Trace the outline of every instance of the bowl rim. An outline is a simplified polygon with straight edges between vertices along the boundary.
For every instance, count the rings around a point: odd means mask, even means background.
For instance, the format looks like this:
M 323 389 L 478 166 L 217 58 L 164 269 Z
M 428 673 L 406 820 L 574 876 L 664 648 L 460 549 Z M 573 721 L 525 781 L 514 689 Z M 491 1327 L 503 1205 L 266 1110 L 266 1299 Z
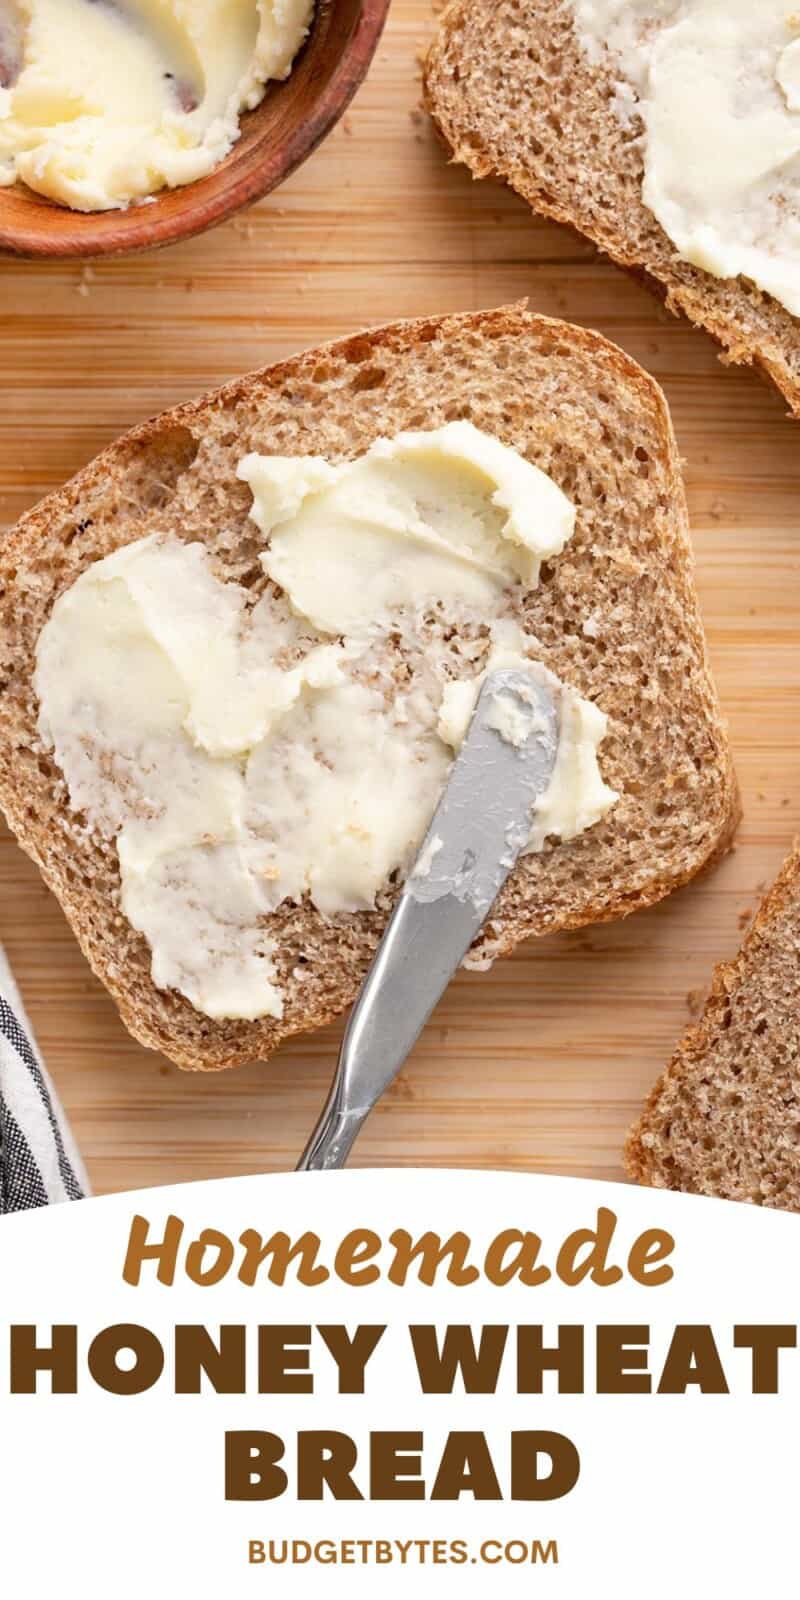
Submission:
M 196 208 L 178 215 L 154 216 L 152 207 L 144 204 L 111 213 L 120 222 L 117 233 L 88 245 L 80 242 L 80 213 L 59 206 L 54 209 L 73 221 L 73 228 L 62 233 L 57 227 L 47 239 L 21 225 L 10 227 L 0 222 L 0 253 L 30 259 L 77 259 L 92 260 L 164 247 L 196 236 L 273 191 L 309 157 L 343 115 L 369 70 L 391 6 L 391 0 L 361 0 L 361 9 L 352 32 L 323 91 L 315 98 L 308 114 L 286 140 L 279 176 L 268 178 L 258 164 L 249 167 Z

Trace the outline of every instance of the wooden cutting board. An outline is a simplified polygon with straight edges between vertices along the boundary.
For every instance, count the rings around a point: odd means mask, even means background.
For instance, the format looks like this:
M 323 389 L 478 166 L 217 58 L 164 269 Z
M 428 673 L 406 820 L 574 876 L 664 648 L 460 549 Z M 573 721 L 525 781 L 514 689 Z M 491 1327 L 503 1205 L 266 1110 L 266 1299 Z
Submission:
M 477 309 L 529 296 L 532 308 L 598 328 L 651 370 L 666 388 L 686 466 L 700 592 L 717 680 L 729 721 L 746 813 L 737 850 L 712 876 L 624 923 L 542 941 L 484 975 L 461 975 L 442 1003 L 402 1076 L 373 1117 L 356 1150 L 360 1164 L 504 1167 L 617 1179 L 625 1129 L 703 997 L 715 961 L 734 953 L 752 909 L 792 843 L 800 815 L 800 684 L 796 648 L 800 599 L 800 431 L 773 392 L 748 372 L 724 370 L 709 339 L 668 316 L 645 292 L 559 227 L 535 220 L 512 194 L 448 166 L 419 105 L 419 56 L 431 27 L 430 0 L 397 0 L 369 80 L 346 119 L 294 179 L 252 211 L 195 241 L 162 253 L 94 266 L 0 262 L 0 337 L 4 370 L 0 407 L 0 522 L 7 525 L 118 433 L 150 414 L 239 373 L 367 324 L 436 311 Z M 215 1077 L 187 1076 L 130 1040 L 33 867 L 4 830 L 0 835 L 0 934 L 98 1192 L 291 1167 L 322 1104 L 340 1032 L 334 1027 L 284 1048 L 271 1062 Z

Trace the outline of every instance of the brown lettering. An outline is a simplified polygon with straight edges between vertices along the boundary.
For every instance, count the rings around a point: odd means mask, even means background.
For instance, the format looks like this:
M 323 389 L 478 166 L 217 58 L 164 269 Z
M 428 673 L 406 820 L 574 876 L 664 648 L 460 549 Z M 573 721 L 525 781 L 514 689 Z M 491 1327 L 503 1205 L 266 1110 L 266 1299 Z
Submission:
M 374 1433 L 370 1435 L 370 1500 L 419 1501 L 425 1499 L 425 1485 L 421 1475 L 421 1456 L 423 1445 L 422 1432 L 401 1432 L 397 1433 Z
M 596 1330 L 596 1390 L 598 1394 L 649 1394 L 652 1388 L 651 1377 L 647 1371 L 648 1349 L 650 1330 L 648 1325 L 600 1325 Z
M 233 1243 L 227 1235 L 213 1228 L 207 1228 L 202 1230 L 197 1239 L 191 1242 L 186 1253 L 185 1271 L 188 1278 L 198 1286 L 205 1287 L 215 1286 L 225 1277 L 233 1264 L 235 1251 Z M 205 1258 L 208 1252 L 216 1252 L 216 1256 L 209 1265 L 205 1265 Z
M 202 1377 L 204 1373 L 215 1392 L 225 1394 L 246 1394 L 246 1330 L 244 1326 L 232 1325 L 220 1327 L 218 1345 L 203 1325 L 177 1325 L 175 1329 L 175 1393 L 180 1394 L 199 1394 L 202 1390 Z
M 277 1394 L 313 1393 L 314 1381 L 310 1370 L 310 1353 L 311 1329 L 309 1325 L 281 1326 L 264 1325 L 258 1328 L 258 1377 L 259 1393 Z
M 752 1352 L 752 1394 L 777 1394 L 779 1390 L 779 1353 L 781 1349 L 797 1348 L 797 1328 L 792 1325 L 739 1325 L 734 1328 L 734 1347 L 739 1348 L 749 1348 Z
M 543 1329 L 536 1325 L 528 1325 L 517 1328 L 517 1389 L 520 1394 L 543 1394 L 543 1375 L 546 1370 L 554 1370 L 557 1374 L 557 1391 L 564 1394 L 582 1394 L 584 1386 L 584 1331 L 581 1325 L 560 1325 L 558 1331 L 558 1344 L 554 1347 L 546 1347 L 543 1342 Z
M 90 1344 L 87 1358 L 89 1370 L 94 1381 L 107 1392 L 122 1396 L 140 1394 L 153 1387 L 162 1374 L 164 1366 L 164 1354 L 160 1341 L 149 1329 L 135 1324 L 111 1325 L 97 1334 Z M 135 1358 L 129 1370 L 120 1368 L 118 1360 L 122 1350 L 130 1350 Z
M 50 1391 L 54 1394 L 77 1394 L 77 1328 L 73 1325 L 54 1325 L 51 1330 L 51 1345 L 39 1346 L 37 1342 L 37 1328 L 33 1325 L 12 1325 L 10 1329 L 10 1393 L 15 1394 L 35 1394 L 37 1390 L 37 1373 L 47 1371 L 51 1374 Z
M 493 1239 L 487 1251 L 484 1266 L 484 1272 L 489 1281 L 498 1286 L 505 1286 L 516 1276 L 524 1286 L 540 1286 L 552 1277 L 551 1271 L 545 1264 L 537 1265 L 542 1240 L 535 1233 L 506 1229 Z
M 642 1286 L 650 1287 L 663 1285 L 674 1277 L 674 1271 L 671 1266 L 662 1264 L 675 1248 L 675 1240 L 667 1231 L 652 1229 L 644 1232 L 635 1240 L 628 1257 L 628 1272 L 633 1279 Z
M 326 1487 L 335 1500 L 355 1501 L 364 1499 L 352 1477 L 352 1471 L 357 1461 L 357 1448 L 351 1436 L 335 1431 L 312 1431 L 298 1433 L 297 1472 L 297 1496 L 299 1500 L 323 1500 Z
M 356 1287 L 366 1286 L 378 1280 L 380 1276 L 380 1269 L 376 1264 L 366 1265 L 362 1263 L 373 1262 L 381 1249 L 381 1240 L 378 1234 L 368 1229 L 352 1230 L 340 1241 L 334 1260 L 334 1269 L 339 1278 L 348 1285 Z
M 437 1474 L 431 1492 L 431 1501 L 449 1501 L 459 1499 L 462 1494 L 471 1493 L 476 1500 L 502 1500 L 502 1494 L 485 1435 L 480 1432 L 456 1432 L 448 1435 Z
M 142 1264 L 148 1260 L 155 1260 L 158 1264 L 156 1274 L 157 1281 L 168 1286 L 173 1285 L 177 1266 L 177 1257 L 184 1229 L 184 1222 L 174 1214 L 168 1217 L 163 1239 L 156 1243 L 148 1243 L 150 1224 L 143 1216 L 137 1214 L 132 1221 L 122 1275 L 125 1283 L 134 1287 L 140 1285 Z
M 696 1385 L 702 1393 L 727 1394 L 729 1390 L 712 1331 L 708 1325 L 686 1326 L 676 1328 L 669 1348 L 657 1390 L 658 1394 L 684 1394 L 689 1386 Z
M 420 1261 L 418 1272 L 419 1281 L 428 1286 L 432 1286 L 444 1261 L 449 1258 L 446 1274 L 447 1281 L 456 1286 L 465 1286 L 475 1282 L 479 1276 L 478 1270 L 467 1260 L 471 1242 L 470 1237 L 462 1232 L 457 1232 L 444 1242 L 434 1232 L 428 1232 L 415 1241 L 406 1230 L 397 1229 L 388 1238 L 396 1254 L 388 1271 L 388 1279 L 393 1285 L 404 1286 L 412 1263 L 419 1257 Z
M 284 1454 L 284 1442 L 275 1434 L 259 1431 L 231 1431 L 225 1433 L 225 1500 L 230 1501 L 263 1501 L 278 1498 L 286 1491 L 288 1480 L 286 1473 L 278 1464 Z
M 549 1501 L 564 1497 L 574 1488 L 580 1473 L 580 1459 L 576 1448 L 570 1439 L 559 1433 L 547 1431 L 511 1433 L 511 1498 L 515 1501 Z M 540 1475 L 539 1465 L 541 1456 L 549 1461 L 549 1471 L 545 1477 Z
M 559 1251 L 556 1264 L 556 1272 L 561 1281 L 570 1286 L 577 1286 L 588 1277 L 592 1282 L 601 1287 L 610 1286 L 620 1281 L 624 1275 L 617 1265 L 608 1265 L 607 1257 L 614 1235 L 618 1219 L 611 1209 L 602 1207 L 598 1209 L 596 1227 L 592 1229 L 578 1229 L 566 1237 Z M 581 1251 L 585 1251 L 583 1258 L 579 1259 Z
M 424 1394 L 451 1394 L 460 1375 L 466 1394 L 495 1394 L 508 1334 L 507 1324 L 482 1327 L 476 1350 L 474 1330 L 468 1325 L 450 1325 L 445 1328 L 440 1351 L 437 1330 L 433 1325 L 412 1325 L 409 1330 L 421 1387 Z
M 363 1325 L 358 1327 L 351 1338 L 345 1327 L 334 1325 L 319 1325 L 318 1332 L 336 1363 L 338 1370 L 338 1393 L 343 1394 L 363 1394 L 365 1390 L 365 1369 L 385 1330 L 383 1325 Z
M 300 1262 L 297 1271 L 297 1281 L 305 1286 L 316 1286 L 328 1280 L 330 1274 L 327 1268 L 316 1263 L 321 1241 L 315 1233 L 307 1232 L 293 1243 L 285 1232 L 277 1232 L 265 1241 L 255 1230 L 248 1229 L 239 1237 L 245 1253 L 238 1275 L 239 1281 L 252 1288 L 259 1271 L 267 1257 L 271 1257 L 267 1277 L 271 1283 L 283 1287 L 290 1264 L 299 1256 Z

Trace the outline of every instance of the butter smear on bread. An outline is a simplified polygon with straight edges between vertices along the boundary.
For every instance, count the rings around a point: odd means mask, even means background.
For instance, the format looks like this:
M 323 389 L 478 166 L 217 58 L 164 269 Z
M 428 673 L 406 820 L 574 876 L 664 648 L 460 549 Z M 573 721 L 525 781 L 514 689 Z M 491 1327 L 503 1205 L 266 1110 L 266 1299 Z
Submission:
M 309 29 L 314 0 L 0 0 L 0 183 L 19 181 L 50 199 L 80 211 L 106 211 L 195 180 L 213 171 L 239 137 L 239 116 L 262 100 L 268 81 L 286 77 Z
M 641 118 L 644 163 L 643 198 L 683 260 L 725 280 L 743 276 L 772 296 L 794 315 L 800 317 L 800 11 L 790 0 L 573 0 L 579 37 L 592 61 L 609 61 L 618 78 L 615 107 L 626 123 Z
M 155 533 L 93 564 L 58 598 L 37 643 L 38 730 L 64 773 L 72 809 L 85 815 L 87 827 L 117 842 L 123 913 L 150 944 L 154 984 L 176 990 L 211 1018 L 281 1017 L 283 1000 L 267 918 L 280 906 L 307 898 L 325 918 L 372 908 L 391 880 L 410 871 L 487 670 L 509 664 L 547 673 L 514 613 L 514 593 L 537 585 L 540 564 L 563 550 L 574 529 L 574 508 L 552 481 L 520 455 L 464 421 L 434 431 L 401 434 L 338 466 L 318 457 L 246 456 L 237 471 L 254 496 L 250 515 L 263 537 L 264 588 L 257 593 L 220 579 L 204 546 Z M 607 723 L 601 711 L 547 672 L 559 706 L 559 750 L 552 784 L 532 816 L 529 849 L 540 849 L 547 837 L 569 838 L 602 819 L 618 797 L 602 781 L 597 756 Z

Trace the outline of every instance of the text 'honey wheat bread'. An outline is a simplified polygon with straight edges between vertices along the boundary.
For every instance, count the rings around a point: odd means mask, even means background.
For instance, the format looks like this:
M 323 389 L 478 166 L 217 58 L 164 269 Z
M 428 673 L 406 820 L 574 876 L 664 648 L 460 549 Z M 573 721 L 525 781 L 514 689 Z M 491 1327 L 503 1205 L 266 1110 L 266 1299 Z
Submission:
M 622 266 L 644 277 L 674 312 L 682 312 L 722 343 L 729 362 L 755 364 L 775 382 L 796 415 L 800 415 L 800 319 L 746 275 L 720 277 L 680 256 L 674 243 L 643 199 L 644 159 L 640 106 L 621 79 L 620 63 L 603 46 L 602 31 L 590 49 L 576 24 L 576 0 L 453 0 L 443 15 L 427 60 L 424 77 L 426 104 L 454 159 L 466 165 L 477 179 L 492 176 L 508 183 L 539 213 L 574 227 Z M 655 24 L 671 21 L 671 8 L 641 2 L 629 10 L 652 13 Z M 793 267 L 795 294 L 800 294 L 800 274 Z M 705 135 L 695 127 L 695 154 Z M 698 97 L 685 116 L 698 117 Z M 751 49 L 743 54 L 751 64 L 756 56 Z M 611 8 L 618 20 L 625 7 Z M 749 147 L 755 150 L 758 128 Z
M 236 471 L 247 452 L 288 457 L 323 455 L 334 464 L 358 458 L 381 438 L 467 419 L 549 475 L 576 508 L 574 533 L 562 553 L 543 565 L 536 588 L 517 584 L 507 597 L 545 666 L 593 702 L 608 719 L 600 754 L 603 779 L 620 796 L 607 816 L 566 843 L 548 840 L 540 853 L 524 856 L 507 884 L 473 955 L 479 963 L 509 951 L 523 938 L 627 915 L 685 883 L 728 848 L 738 819 L 737 793 L 693 586 L 685 500 L 668 410 L 660 388 L 624 354 L 596 334 L 509 308 L 395 325 L 328 346 L 250 376 L 133 430 L 23 518 L 5 541 L 0 562 L 1 625 L 0 802 L 14 832 L 58 897 L 93 969 L 109 988 L 131 1033 L 186 1068 L 214 1069 L 265 1056 L 285 1038 L 328 1021 L 352 1002 L 391 908 L 397 885 L 383 886 L 372 910 L 326 918 L 308 898 L 279 905 L 267 920 L 284 1015 L 253 1020 L 211 1020 L 174 989 L 155 987 L 148 944 L 122 914 L 116 841 L 72 805 L 61 773 L 38 729 L 39 708 L 33 682 L 38 641 L 56 602 L 93 564 L 148 534 L 168 535 L 207 552 L 217 577 L 245 586 L 253 603 L 268 590 L 249 490 Z
M 717 969 L 704 1014 L 676 1051 L 631 1134 L 626 1153 L 630 1176 L 645 1185 L 719 1197 L 783 1209 L 800 1210 L 800 850 L 796 846 L 756 915 L 737 958 Z

